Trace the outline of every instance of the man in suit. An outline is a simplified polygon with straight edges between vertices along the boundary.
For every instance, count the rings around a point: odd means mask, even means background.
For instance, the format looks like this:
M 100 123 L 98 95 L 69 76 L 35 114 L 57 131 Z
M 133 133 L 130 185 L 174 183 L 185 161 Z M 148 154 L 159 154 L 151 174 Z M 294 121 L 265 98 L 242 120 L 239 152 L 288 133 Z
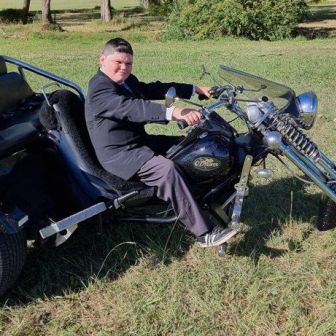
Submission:
M 131 45 L 125 40 L 121 38 L 115 38 L 106 43 L 100 57 L 100 68 L 97 73 L 90 81 L 85 106 L 85 115 L 90 137 L 98 159 L 103 167 L 109 172 L 126 180 L 136 177 L 145 184 L 149 186 L 155 186 L 157 190 L 157 197 L 172 204 L 174 210 L 185 227 L 194 234 L 202 247 L 208 247 L 222 244 L 236 234 L 236 230 L 219 228 L 213 226 L 193 198 L 180 170 L 171 160 L 164 158 L 164 154 L 176 141 L 176 137 L 148 135 L 145 131 L 144 125 L 149 122 L 163 122 L 171 120 L 184 120 L 190 125 L 196 124 L 202 117 L 198 111 L 190 108 L 171 107 L 167 108 L 163 105 L 150 101 L 164 99 L 165 94 L 170 87 L 174 86 L 179 97 L 188 99 L 195 93 L 209 96 L 209 88 L 187 84 L 154 82 L 150 83 L 141 82 L 132 74 L 133 52 Z

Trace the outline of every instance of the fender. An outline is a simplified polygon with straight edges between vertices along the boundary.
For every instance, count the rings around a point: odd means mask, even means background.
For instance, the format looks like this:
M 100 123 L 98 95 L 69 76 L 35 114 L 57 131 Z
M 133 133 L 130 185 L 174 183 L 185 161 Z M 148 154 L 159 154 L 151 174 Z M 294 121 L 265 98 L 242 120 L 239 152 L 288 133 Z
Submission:
M 3 213 L 5 212 L 0 211 L 0 232 L 8 234 L 14 234 L 22 230 L 27 222 L 28 222 L 28 215 L 23 212 L 17 207 L 15 209 L 8 213 Z

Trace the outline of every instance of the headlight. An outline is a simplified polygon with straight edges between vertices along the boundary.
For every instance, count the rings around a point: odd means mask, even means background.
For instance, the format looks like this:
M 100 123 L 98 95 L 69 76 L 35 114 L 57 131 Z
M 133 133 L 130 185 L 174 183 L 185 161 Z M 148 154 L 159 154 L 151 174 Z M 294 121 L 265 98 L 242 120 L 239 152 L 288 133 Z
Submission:
M 307 130 L 312 128 L 316 119 L 317 113 L 317 108 L 318 102 L 316 94 L 313 92 L 305 92 L 296 97 L 296 105 L 298 109 L 298 115 L 297 122 L 299 126 Z
M 253 102 L 249 102 L 248 101 L 246 110 L 248 118 L 248 119 L 252 124 L 256 124 L 260 119 L 263 115 L 257 104 Z

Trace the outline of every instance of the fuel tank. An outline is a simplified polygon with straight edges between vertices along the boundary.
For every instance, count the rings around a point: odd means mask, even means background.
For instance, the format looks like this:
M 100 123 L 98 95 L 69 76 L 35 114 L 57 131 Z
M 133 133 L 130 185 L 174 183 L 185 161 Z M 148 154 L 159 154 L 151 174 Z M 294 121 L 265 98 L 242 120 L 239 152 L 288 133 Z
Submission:
M 208 134 L 196 140 L 177 153 L 172 159 L 180 166 L 187 176 L 190 181 L 197 183 L 215 179 L 219 177 L 224 177 L 229 174 L 233 166 L 234 161 L 233 148 L 232 142 L 230 141 L 222 135 L 214 134 Z

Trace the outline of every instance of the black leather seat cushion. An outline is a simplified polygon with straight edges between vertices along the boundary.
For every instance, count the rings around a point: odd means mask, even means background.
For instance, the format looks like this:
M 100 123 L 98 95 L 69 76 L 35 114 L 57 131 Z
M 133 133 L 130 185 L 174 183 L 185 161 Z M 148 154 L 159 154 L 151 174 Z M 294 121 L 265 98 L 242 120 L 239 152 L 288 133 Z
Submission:
M 154 195 L 154 188 L 149 188 L 142 183 L 137 181 L 127 181 L 110 173 L 102 168 L 97 158 L 90 140 L 86 125 L 84 111 L 84 104 L 77 95 L 70 91 L 66 90 L 57 90 L 49 96 L 50 104 L 59 110 L 57 118 L 54 108 L 51 108 L 45 101 L 40 111 L 40 119 L 41 123 L 46 129 L 53 130 L 60 129 L 70 135 L 74 144 L 75 149 L 81 161 L 81 165 L 85 167 L 85 171 L 94 176 L 102 180 L 119 193 L 123 194 L 131 190 L 151 189 L 149 194 L 146 190 L 146 197 Z
M 34 93 L 28 84 L 22 76 L 18 73 L 14 72 L 4 74 L 0 75 L 0 115 L 6 112 L 11 109 L 13 109 L 17 106 L 21 105 L 25 98 L 35 95 Z
M 39 121 L 37 117 L 38 113 L 37 112 L 42 102 L 34 93 L 25 80 L 19 73 L 13 72 L 10 73 L 0 74 L 0 158 L 25 148 L 25 146 L 38 138 L 38 129 Z M 6 71 L 6 65 L 0 57 L 0 71 Z
M 37 139 L 38 135 L 37 129 L 29 122 L 13 125 L 7 128 L 0 130 L 0 157 L 3 157 L 7 155 L 18 151 L 31 142 Z

